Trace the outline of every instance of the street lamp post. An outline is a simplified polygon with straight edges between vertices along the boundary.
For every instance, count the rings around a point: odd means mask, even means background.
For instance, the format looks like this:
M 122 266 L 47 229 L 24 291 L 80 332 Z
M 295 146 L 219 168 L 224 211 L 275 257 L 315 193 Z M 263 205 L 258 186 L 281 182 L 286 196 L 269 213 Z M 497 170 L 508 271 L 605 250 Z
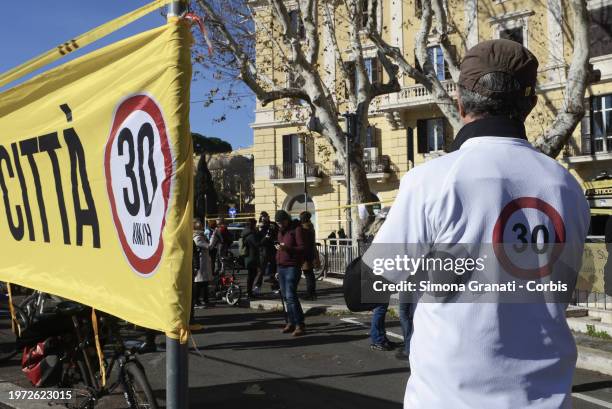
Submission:
M 187 344 L 181 344 L 180 340 L 166 336 L 166 409 L 187 409 L 189 405 L 188 372 L 188 351 Z M 183 1 L 179 0 L 171 2 L 168 6 L 168 18 L 181 15 L 185 9 L 185 5 Z M 185 274 L 190 273 L 185 270 Z
M 352 140 L 354 140 L 357 130 L 357 114 L 347 112 L 343 115 L 346 120 L 345 145 L 345 175 L 347 194 L 347 237 L 351 240 L 353 236 L 352 231 L 352 213 L 351 202 L 352 204 L 351 195 L 352 193 L 351 186 L 350 157 L 351 153 Z
M 308 211 L 308 202 L 307 179 L 307 171 L 306 156 L 307 158 L 306 151 L 306 136 L 302 134 L 301 138 L 302 150 L 303 173 L 303 182 L 304 200 L 305 210 Z

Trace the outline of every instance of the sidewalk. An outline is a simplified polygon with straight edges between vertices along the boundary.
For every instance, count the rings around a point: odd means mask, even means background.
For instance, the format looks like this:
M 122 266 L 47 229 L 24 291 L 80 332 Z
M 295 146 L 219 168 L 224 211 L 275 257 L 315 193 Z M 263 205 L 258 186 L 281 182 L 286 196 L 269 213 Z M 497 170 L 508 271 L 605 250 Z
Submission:
M 596 331 L 606 331 L 612 338 L 612 324 L 598 323 L 589 318 L 584 316 L 584 309 L 572 307 L 568 308 L 568 323 L 574 334 L 578 350 L 577 368 L 594 371 L 612 376 L 612 339 L 590 336 L 586 334 L 588 326 L 593 325 Z M 317 301 L 300 300 L 305 313 L 310 312 L 339 314 L 369 314 L 369 312 L 363 313 L 353 313 L 348 310 L 345 304 L 342 292 L 342 279 L 327 279 L 317 282 Z M 282 310 L 283 308 L 279 295 L 264 293 L 261 297 L 248 301 L 246 305 L 252 309 L 267 310 Z M 392 297 L 390 307 L 391 315 L 398 316 L 397 306 L 398 299 Z M 298 289 L 300 296 L 305 295 L 305 280 L 301 280 Z

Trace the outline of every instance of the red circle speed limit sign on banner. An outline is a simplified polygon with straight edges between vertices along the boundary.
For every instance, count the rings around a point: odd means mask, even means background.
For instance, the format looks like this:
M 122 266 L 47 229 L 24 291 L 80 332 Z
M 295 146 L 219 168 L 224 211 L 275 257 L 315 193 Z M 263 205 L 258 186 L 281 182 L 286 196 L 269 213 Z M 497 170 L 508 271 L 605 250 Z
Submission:
M 552 273 L 552 267 L 559 257 L 566 239 L 565 224 L 558 211 L 548 203 L 541 199 L 534 197 L 521 197 L 511 201 L 503 208 L 494 226 L 492 239 L 494 252 L 500 263 L 507 272 L 518 278 L 527 279 L 534 279 L 544 277 Z
M 159 264 L 163 251 L 163 232 L 170 195 L 170 187 L 173 163 L 164 119 L 158 104 L 148 95 L 136 95 L 126 99 L 118 105 L 113 120 L 110 136 L 105 149 L 105 169 L 107 188 L 115 226 L 124 252 L 130 265 L 136 273 L 146 276 L 153 273 Z

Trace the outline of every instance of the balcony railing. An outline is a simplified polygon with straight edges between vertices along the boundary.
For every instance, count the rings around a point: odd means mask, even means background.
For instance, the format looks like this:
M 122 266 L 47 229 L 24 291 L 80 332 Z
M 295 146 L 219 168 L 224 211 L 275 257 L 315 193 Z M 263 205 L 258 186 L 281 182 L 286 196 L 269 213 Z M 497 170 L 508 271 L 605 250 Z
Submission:
M 382 110 L 386 108 L 406 106 L 412 106 L 430 103 L 432 102 L 431 93 L 422 85 L 418 84 L 405 87 L 398 92 L 380 96 L 378 100 L 378 108 Z M 447 92 L 452 98 L 456 91 L 456 83 L 451 80 L 443 80 L 442 84 Z
M 364 160 L 364 167 L 367 174 L 391 173 L 390 160 L 388 156 L 382 155 L 375 159 L 369 160 Z M 334 162 L 332 169 L 332 176 L 341 176 L 345 175 L 344 165 L 338 162 Z
M 304 179 L 304 168 L 305 168 L 307 178 L 320 178 L 322 175 L 321 166 L 318 164 L 313 164 L 307 163 L 304 167 L 303 163 L 284 163 L 280 165 L 270 165 L 270 180 L 293 179 Z

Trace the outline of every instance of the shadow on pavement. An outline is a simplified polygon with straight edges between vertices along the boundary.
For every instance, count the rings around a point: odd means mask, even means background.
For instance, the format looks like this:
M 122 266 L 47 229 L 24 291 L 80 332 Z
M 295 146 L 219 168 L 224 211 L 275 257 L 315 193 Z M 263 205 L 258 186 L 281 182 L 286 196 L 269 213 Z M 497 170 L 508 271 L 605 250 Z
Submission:
M 210 386 L 190 389 L 190 408 L 222 407 L 226 409 L 312 409 L 318 407 L 322 408 L 347 409 L 365 408 L 388 409 L 400 409 L 403 405 L 393 401 L 365 396 L 358 393 L 345 391 L 295 379 L 278 379 Z
M 612 380 L 607 381 L 603 381 L 593 382 L 576 385 L 572 386 L 572 392 L 578 393 L 583 392 L 595 391 L 596 390 L 608 388 L 612 388 Z

